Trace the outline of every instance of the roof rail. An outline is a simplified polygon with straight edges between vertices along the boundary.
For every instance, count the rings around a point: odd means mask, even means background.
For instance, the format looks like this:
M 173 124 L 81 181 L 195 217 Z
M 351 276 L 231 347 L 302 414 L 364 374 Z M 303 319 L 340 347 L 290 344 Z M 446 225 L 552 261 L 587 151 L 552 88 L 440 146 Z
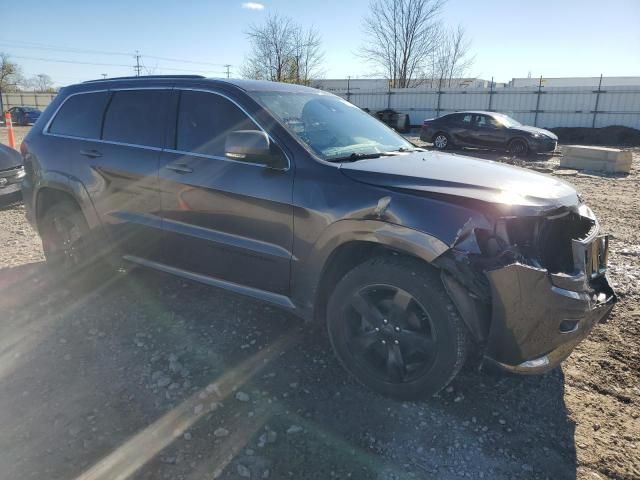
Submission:
M 82 83 L 90 83 L 107 81 L 118 80 L 146 79 L 173 79 L 175 78 L 179 79 L 183 78 L 200 79 L 206 78 L 205 76 L 199 75 L 148 75 L 144 76 L 131 76 L 115 77 L 99 79 L 85 81 Z

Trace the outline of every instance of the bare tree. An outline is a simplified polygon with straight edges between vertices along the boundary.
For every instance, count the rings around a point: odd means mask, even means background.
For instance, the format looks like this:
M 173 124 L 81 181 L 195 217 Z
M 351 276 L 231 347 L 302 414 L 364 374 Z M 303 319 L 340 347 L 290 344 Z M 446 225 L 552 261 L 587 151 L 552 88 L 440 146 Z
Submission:
M 462 26 L 443 32 L 437 47 L 433 53 L 430 65 L 431 68 L 429 74 L 432 78 L 436 79 L 440 88 L 445 87 L 451 87 L 454 78 L 463 78 L 471 67 L 476 57 L 469 55 L 471 42 Z
M 441 30 L 438 18 L 445 0 L 372 0 L 370 4 L 370 12 L 364 21 L 364 31 L 367 42 L 360 50 L 361 56 L 374 65 L 390 80 L 392 86 L 398 88 L 406 88 L 415 84 L 421 77 L 428 66 L 429 59 L 438 45 Z
M 264 24 L 251 26 L 247 33 L 252 49 L 242 68 L 243 77 L 283 82 L 308 84 L 314 75 L 319 73 L 319 68 L 323 60 L 323 55 L 321 51 L 321 39 L 319 33 L 313 29 L 305 30 L 291 19 L 274 14 L 268 17 Z
M 41 73 L 32 77 L 26 82 L 29 88 L 39 92 L 49 92 L 53 91 L 53 79 L 47 74 Z
M 324 58 L 324 54 L 321 50 L 321 38 L 319 34 L 315 29 L 311 28 L 305 31 L 301 27 L 297 26 L 293 31 L 292 36 L 292 43 L 291 56 L 289 64 L 290 69 L 289 78 L 295 83 L 309 85 L 312 80 L 318 77 L 321 73 L 319 69 Z
M 18 84 L 22 83 L 23 79 L 19 65 L 11 61 L 8 54 L 0 52 L 0 91 L 9 91 L 16 90 Z

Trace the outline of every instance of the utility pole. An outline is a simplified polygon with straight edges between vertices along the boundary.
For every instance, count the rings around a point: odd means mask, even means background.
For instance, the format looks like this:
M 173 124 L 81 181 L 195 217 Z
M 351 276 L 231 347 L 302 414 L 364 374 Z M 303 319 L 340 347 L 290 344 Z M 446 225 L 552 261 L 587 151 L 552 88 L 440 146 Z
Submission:
M 230 69 L 231 65 L 229 64 L 225 64 L 224 66 L 226 69 L 226 77 L 229 78 L 230 78 Z
M 135 56 L 136 62 L 136 66 L 134 66 L 134 69 L 136 73 L 136 76 L 139 77 L 140 75 L 141 68 L 140 63 L 140 55 L 138 50 L 136 50 Z
M 105 73 L 100 74 L 102 75 L 103 79 L 106 79 L 107 78 L 107 74 Z

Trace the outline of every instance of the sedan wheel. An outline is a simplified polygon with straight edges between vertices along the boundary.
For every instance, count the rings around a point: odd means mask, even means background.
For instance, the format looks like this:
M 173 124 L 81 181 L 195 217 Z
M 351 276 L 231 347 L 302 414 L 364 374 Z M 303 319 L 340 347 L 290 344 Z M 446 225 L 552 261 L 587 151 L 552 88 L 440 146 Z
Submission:
M 438 149 L 442 150 L 446 149 L 449 145 L 449 140 L 447 135 L 443 133 L 438 133 L 434 139 L 434 146 Z
M 399 256 L 386 256 L 369 260 L 350 271 L 337 285 L 327 308 L 329 335 L 336 354 L 345 368 L 366 386 L 383 394 L 404 399 L 420 398 L 431 395 L 444 388 L 460 369 L 466 356 L 467 342 L 466 329 L 444 289 L 438 273 L 416 260 Z
M 510 142 L 509 147 L 509 152 L 517 156 L 523 156 L 527 154 L 529 149 L 527 143 L 523 140 L 519 139 L 515 139 Z

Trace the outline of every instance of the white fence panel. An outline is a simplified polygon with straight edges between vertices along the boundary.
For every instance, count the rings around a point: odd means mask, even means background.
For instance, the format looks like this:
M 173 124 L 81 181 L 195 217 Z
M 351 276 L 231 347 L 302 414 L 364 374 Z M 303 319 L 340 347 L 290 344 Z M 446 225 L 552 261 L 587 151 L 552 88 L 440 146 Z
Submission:
M 13 107 L 20 106 L 26 106 L 39 108 L 42 111 L 49 104 L 57 94 L 49 93 L 17 92 L 13 93 L 2 93 L 1 97 L 2 109 L 5 111 Z
M 603 87 L 599 93 L 595 87 L 551 87 L 538 89 L 529 87 L 489 89 L 455 88 L 439 90 L 435 89 L 423 88 L 349 92 L 344 91 L 336 93 L 362 108 L 367 108 L 372 112 L 388 108 L 409 114 L 411 125 L 420 125 L 424 119 L 462 110 L 489 110 L 506 113 L 525 124 L 550 128 L 557 127 L 591 127 L 594 123 L 594 110 L 596 127 L 619 125 L 640 129 L 640 87 L 627 86 Z

